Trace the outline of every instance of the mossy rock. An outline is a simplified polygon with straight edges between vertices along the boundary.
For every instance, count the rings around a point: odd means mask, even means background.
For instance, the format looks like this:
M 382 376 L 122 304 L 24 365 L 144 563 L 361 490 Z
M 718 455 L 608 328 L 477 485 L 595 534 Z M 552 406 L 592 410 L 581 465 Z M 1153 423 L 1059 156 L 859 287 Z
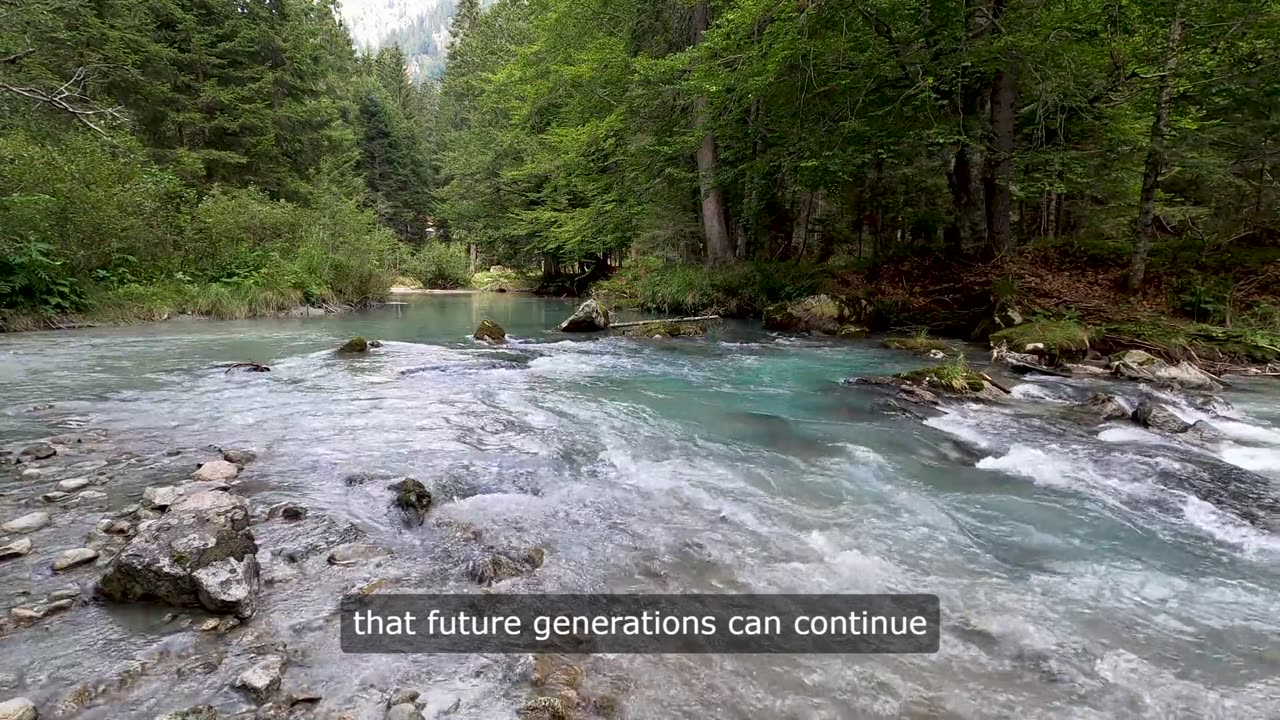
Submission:
M 485 318 L 480 324 L 473 335 L 474 339 L 496 344 L 502 344 L 506 342 L 506 333 L 504 328 L 495 322 Z
M 955 353 L 955 349 L 947 343 L 939 339 L 923 336 L 914 336 L 910 337 L 889 337 L 882 341 L 884 348 L 922 353 L 935 350 L 950 354 Z
M 839 327 L 837 332 L 837 336 L 847 338 L 863 338 L 869 333 L 868 329 L 859 325 L 853 324 L 846 324 Z
M 1022 324 L 993 333 L 990 338 L 993 348 L 1003 343 L 1014 352 L 1023 353 L 1033 353 L 1058 359 L 1083 357 L 1090 350 L 1090 333 L 1083 325 L 1069 321 L 1035 321 Z
M 803 299 L 775 304 L 765 309 L 763 316 L 763 324 L 766 329 L 784 332 L 813 332 L 831 335 L 839 334 L 842 327 L 849 326 L 854 318 L 853 310 L 842 301 L 829 295 L 815 295 Z
M 901 373 L 895 376 L 902 380 L 958 395 L 984 393 L 987 388 L 987 381 L 963 364 L 953 363 Z
M 360 336 L 356 336 L 348 341 L 337 350 L 342 354 L 356 354 L 368 352 L 370 346 L 369 342 L 364 338 Z
M 681 323 L 665 321 L 655 321 L 639 326 L 626 328 L 622 331 L 625 336 L 646 338 L 661 337 L 669 338 L 685 336 L 705 336 L 709 330 L 706 323 L 698 322 Z

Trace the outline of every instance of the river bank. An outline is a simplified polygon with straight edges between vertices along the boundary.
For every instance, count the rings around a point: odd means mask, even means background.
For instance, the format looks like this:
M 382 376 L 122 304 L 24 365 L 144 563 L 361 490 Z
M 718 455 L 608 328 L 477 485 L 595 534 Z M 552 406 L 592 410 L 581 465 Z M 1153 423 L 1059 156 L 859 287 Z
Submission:
M 844 378 L 912 371 L 932 362 L 870 340 L 777 335 L 731 320 L 710 338 L 566 337 L 553 331 L 574 303 L 512 294 L 406 296 L 406 304 L 325 317 L 157 324 L 0 337 L 0 435 L 11 454 L 48 441 L 58 454 L 0 468 L 0 523 L 44 511 L 50 524 L 0 542 L 32 541 L 31 551 L 0 563 L 5 612 L 31 610 L 1 636 L 0 700 L 27 696 L 46 717 L 149 719 L 180 708 L 211 704 L 217 717 L 250 717 L 287 700 L 300 717 L 384 717 L 393 694 L 417 692 L 425 717 L 510 718 L 539 697 L 555 697 L 580 717 L 842 717 L 853 707 L 870 717 L 988 718 L 994 712 L 1046 718 L 1265 715 L 1275 694 L 1280 572 L 1272 483 L 1280 472 L 1280 397 L 1270 382 L 1237 378 L 1213 400 L 1106 377 L 1012 377 L 982 362 L 984 347 L 964 346 L 976 367 L 1013 387 L 997 404 L 946 399 L 922 418 L 886 412 L 878 389 L 840 385 Z M 337 611 L 346 592 L 481 592 L 490 579 L 496 592 L 935 592 L 944 600 L 944 646 L 935 656 L 781 657 L 589 656 L 563 661 L 522 656 L 350 656 L 337 647 Z M 92 589 L 128 537 L 97 530 L 125 520 L 161 487 L 190 487 L 192 471 L 225 457 L 217 448 L 253 451 L 228 488 L 247 502 L 262 575 L 256 614 L 237 624 L 199 609 L 92 599 Z M 1187 419 L 1204 418 L 1224 434 L 1208 443 L 1138 427 L 1129 420 L 1078 419 L 1074 408 L 1094 393 L 1109 393 L 1128 409 L 1150 399 Z M 433 499 L 421 525 L 407 522 L 390 485 L 415 477 Z M 261 665 L 280 684 L 264 701 L 239 685 L 242 674 Z M 503 580 L 471 571 L 493 552 L 507 554 L 521 571 Z M 497 349 L 469 339 L 480 318 L 504 325 L 509 344 Z M 383 347 L 350 357 L 333 350 L 356 333 L 383 341 Z M 96 550 L 98 559 L 55 573 L 54 558 L 76 547 Z M 220 365 L 250 358 L 272 365 L 271 373 L 226 373 Z M 353 541 L 375 552 L 328 560 Z M 545 680 L 557 666 L 573 687 Z M 541 563 L 520 561 L 535 548 Z

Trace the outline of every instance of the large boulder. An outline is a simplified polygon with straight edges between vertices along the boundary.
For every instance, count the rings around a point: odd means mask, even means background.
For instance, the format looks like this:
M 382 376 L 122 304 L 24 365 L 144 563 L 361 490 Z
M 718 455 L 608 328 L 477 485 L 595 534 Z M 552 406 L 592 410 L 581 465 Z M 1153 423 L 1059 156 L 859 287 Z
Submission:
M 506 333 L 504 328 L 495 322 L 485 318 L 479 325 L 473 335 L 474 339 L 483 341 L 494 344 L 502 344 L 506 342 Z
M 842 328 L 849 328 L 854 320 L 853 310 L 842 301 L 827 295 L 815 295 L 803 299 L 775 304 L 764 310 L 763 320 L 765 329 L 786 332 L 812 332 L 833 335 L 842 334 Z
M 597 300 L 591 299 L 581 304 L 571 316 L 559 325 L 557 329 L 562 332 L 589 332 L 602 331 L 608 329 L 610 322 L 608 310 L 601 305 Z
M 250 510 L 244 499 L 226 492 L 200 492 L 183 498 L 161 518 L 139 525 L 138 534 L 112 561 L 98 584 L 97 593 L 106 598 L 119 601 L 153 600 L 176 606 L 202 607 L 211 612 L 249 618 L 256 612 L 259 585 L 256 541 L 249 530 Z
M 1177 365 L 1171 366 L 1159 367 L 1151 371 L 1157 381 L 1185 389 L 1194 390 L 1216 391 L 1224 388 L 1225 384 L 1190 362 L 1184 361 Z
M 1112 374 L 1118 377 L 1161 384 L 1183 389 L 1193 390 L 1214 391 L 1223 389 L 1226 385 L 1215 377 L 1202 370 L 1194 364 L 1186 361 L 1171 366 L 1163 360 L 1141 350 L 1131 350 L 1111 356 Z
M 38 714 L 36 707 L 33 702 L 23 696 L 0 702 L 0 720 L 37 720 Z
M 1172 434 L 1179 434 L 1187 432 L 1192 426 L 1177 416 L 1162 405 L 1157 404 L 1148 399 L 1143 399 L 1133 412 L 1131 418 L 1134 423 L 1146 428 Z

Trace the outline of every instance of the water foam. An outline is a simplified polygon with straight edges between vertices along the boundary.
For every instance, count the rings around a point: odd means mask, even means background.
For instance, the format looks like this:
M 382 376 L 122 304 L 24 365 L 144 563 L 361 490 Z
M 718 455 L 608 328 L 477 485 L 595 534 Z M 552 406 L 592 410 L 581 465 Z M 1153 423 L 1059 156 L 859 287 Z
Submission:
M 1231 515 L 1224 513 L 1211 504 L 1193 496 L 1187 496 L 1182 509 L 1185 520 L 1196 528 L 1221 542 L 1240 547 L 1248 553 L 1255 553 L 1259 551 L 1280 552 L 1280 538 L 1266 533 Z

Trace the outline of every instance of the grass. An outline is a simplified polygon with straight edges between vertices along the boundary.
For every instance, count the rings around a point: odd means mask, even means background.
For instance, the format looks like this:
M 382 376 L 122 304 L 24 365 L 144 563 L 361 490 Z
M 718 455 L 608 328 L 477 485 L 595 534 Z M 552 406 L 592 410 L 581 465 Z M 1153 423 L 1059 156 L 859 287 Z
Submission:
M 881 344 L 885 347 L 891 349 L 904 350 L 916 352 L 926 352 L 937 350 L 950 354 L 955 351 L 952 346 L 940 339 L 929 337 L 925 328 L 913 336 L 909 337 L 898 336 L 886 338 Z
M 1043 344 L 1046 352 L 1052 355 L 1082 355 L 1090 349 L 1090 332 L 1087 327 L 1073 320 L 1036 320 L 998 331 L 990 336 L 992 344 L 1006 343 L 1009 348 L 1017 352 L 1023 352 L 1027 345 L 1039 343 Z
M 1197 323 L 1191 323 L 1156 317 L 1147 317 L 1128 322 L 1109 325 L 1099 329 L 1101 348 L 1109 352 L 1132 348 L 1144 349 L 1169 360 L 1179 361 L 1185 359 L 1225 361 L 1230 363 L 1265 364 L 1280 362 L 1280 334 L 1268 330 L 1253 328 L 1228 328 Z
M 959 394 L 964 394 L 982 392 L 986 386 L 985 380 L 977 373 L 970 369 L 962 358 L 957 358 L 955 361 L 942 365 L 901 373 L 896 377 L 930 387 L 938 388 Z
M 757 317 L 768 305 L 817 294 L 829 278 L 827 269 L 804 263 L 740 263 L 721 267 L 687 264 L 670 264 L 651 257 L 622 268 L 611 279 L 595 284 L 590 294 L 612 306 L 683 315 L 716 314 L 727 317 Z

